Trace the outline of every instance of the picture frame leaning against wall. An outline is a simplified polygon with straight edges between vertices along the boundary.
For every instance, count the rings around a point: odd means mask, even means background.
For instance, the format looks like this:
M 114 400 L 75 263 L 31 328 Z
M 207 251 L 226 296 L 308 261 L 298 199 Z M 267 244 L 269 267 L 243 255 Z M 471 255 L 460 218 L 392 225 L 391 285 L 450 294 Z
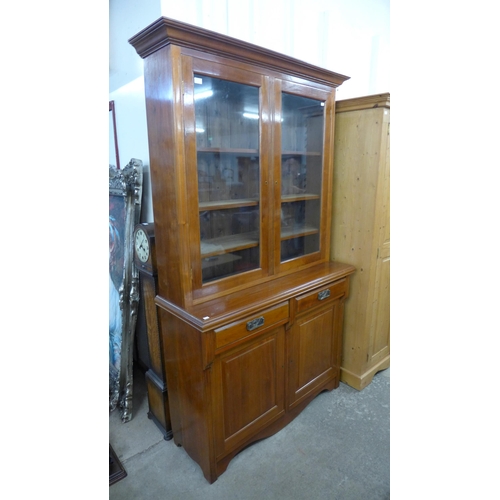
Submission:
M 135 225 L 139 222 L 142 202 L 143 167 L 141 159 L 132 159 L 122 170 L 109 164 L 109 408 L 111 412 L 119 407 L 122 421 L 126 422 L 132 419 L 133 376 L 133 358 L 135 333 L 139 300 L 139 273 L 133 261 L 133 233 Z

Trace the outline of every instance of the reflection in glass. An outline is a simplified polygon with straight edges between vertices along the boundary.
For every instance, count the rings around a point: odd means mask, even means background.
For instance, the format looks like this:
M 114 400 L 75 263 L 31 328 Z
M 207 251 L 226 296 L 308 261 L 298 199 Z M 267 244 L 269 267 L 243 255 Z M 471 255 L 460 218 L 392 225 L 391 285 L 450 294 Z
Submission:
M 281 176 L 281 262 L 319 251 L 321 192 L 322 177 L 324 112 L 324 102 L 317 100 L 282 92 L 282 112 L 281 135 L 282 141 Z
M 260 267 L 260 210 L 259 206 L 260 194 L 259 129 L 259 88 L 201 75 L 194 75 L 194 94 L 196 129 L 198 188 L 200 222 L 202 282 L 208 282 Z

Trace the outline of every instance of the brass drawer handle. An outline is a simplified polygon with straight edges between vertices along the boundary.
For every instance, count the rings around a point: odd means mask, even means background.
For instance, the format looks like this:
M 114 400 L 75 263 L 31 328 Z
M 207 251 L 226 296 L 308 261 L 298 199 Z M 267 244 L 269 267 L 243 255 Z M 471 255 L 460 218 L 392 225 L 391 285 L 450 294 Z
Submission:
M 260 317 L 247 322 L 247 323 L 246 327 L 248 331 L 252 331 L 257 328 L 258 328 L 264 324 L 264 317 Z
M 326 290 L 324 290 L 318 293 L 318 300 L 323 300 L 329 297 L 330 295 L 330 290 L 328 289 Z

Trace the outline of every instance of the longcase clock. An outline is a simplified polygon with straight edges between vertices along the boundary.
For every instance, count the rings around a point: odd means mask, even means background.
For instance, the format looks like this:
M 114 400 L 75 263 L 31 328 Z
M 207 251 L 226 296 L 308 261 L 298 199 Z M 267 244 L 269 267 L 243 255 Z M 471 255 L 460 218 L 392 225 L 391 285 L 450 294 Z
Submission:
M 165 372 L 162 353 L 161 325 L 158 320 L 156 306 L 154 302 L 157 292 L 157 274 L 154 223 L 141 223 L 136 226 L 134 232 L 134 257 L 136 266 L 140 274 L 140 277 L 147 329 L 147 334 L 151 365 L 146 374 L 149 410 L 148 417 L 153 420 L 162 432 L 166 440 L 170 440 L 173 436 L 171 426 L 169 406 Z

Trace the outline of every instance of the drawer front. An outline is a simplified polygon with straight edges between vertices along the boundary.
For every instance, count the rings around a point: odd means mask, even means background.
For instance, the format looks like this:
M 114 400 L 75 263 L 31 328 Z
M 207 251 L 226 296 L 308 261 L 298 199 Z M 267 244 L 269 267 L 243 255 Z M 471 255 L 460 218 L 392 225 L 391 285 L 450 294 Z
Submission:
M 296 313 L 298 314 L 313 307 L 325 304 L 338 298 L 346 293 L 347 289 L 347 281 L 344 277 L 344 279 L 334 282 L 326 286 L 318 288 L 313 291 L 295 298 L 296 304 Z
M 287 301 L 272 308 L 263 311 L 254 315 L 215 330 L 216 344 L 217 349 L 258 333 L 260 333 L 268 329 L 269 327 L 278 325 L 287 322 L 289 317 L 289 306 Z

